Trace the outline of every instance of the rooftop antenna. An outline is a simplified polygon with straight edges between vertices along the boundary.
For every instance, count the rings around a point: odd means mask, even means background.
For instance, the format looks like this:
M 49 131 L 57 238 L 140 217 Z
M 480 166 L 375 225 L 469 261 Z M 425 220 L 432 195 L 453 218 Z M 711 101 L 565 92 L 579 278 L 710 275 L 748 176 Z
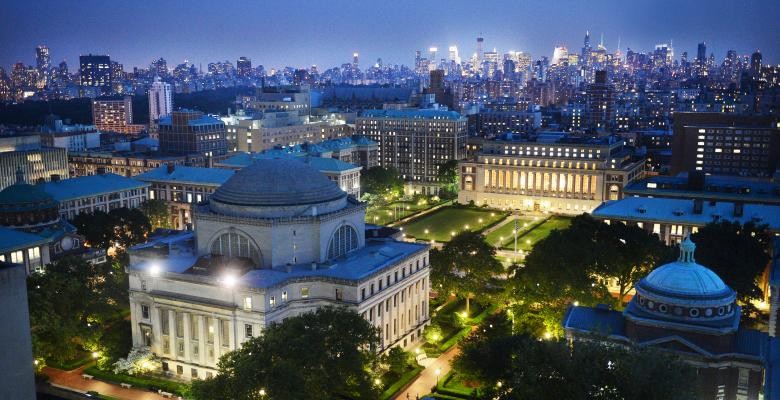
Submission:
M 603 47 L 604 34 L 602 33 L 601 32 L 600 42 L 599 46 L 602 47 Z
M 620 46 L 621 41 L 621 37 L 619 34 L 618 41 L 617 50 L 619 51 L 621 47 Z

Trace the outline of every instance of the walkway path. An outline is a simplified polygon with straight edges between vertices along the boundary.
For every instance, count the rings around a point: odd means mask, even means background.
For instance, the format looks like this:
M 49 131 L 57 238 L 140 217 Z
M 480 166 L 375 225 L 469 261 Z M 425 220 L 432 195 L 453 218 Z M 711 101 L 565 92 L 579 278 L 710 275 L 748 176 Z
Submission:
M 101 394 L 124 400 L 162 400 L 164 398 L 156 393 L 134 388 L 128 389 L 120 387 L 118 384 L 109 383 L 97 380 L 87 380 L 82 378 L 83 370 L 91 364 L 88 364 L 71 371 L 65 371 L 49 367 L 44 367 L 43 372 L 50 377 L 50 383 L 57 386 L 82 392 L 95 391 Z
M 442 207 L 447 206 L 452 204 L 452 201 L 446 201 L 430 208 L 423 210 L 387 224 L 386 226 L 390 227 L 394 227 L 405 223 L 412 219 L 414 219 L 430 213 L 435 211 Z
M 460 353 L 459 346 L 455 345 L 449 350 L 440 356 L 423 370 L 413 383 L 408 388 L 397 395 L 393 400 L 415 400 L 431 393 L 432 387 L 436 385 L 437 379 L 436 370 L 440 368 L 440 373 L 439 378 L 443 378 L 451 369 L 450 362 Z
M 503 220 L 487 229 L 483 230 L 484 231 L 480 232 L 483 236 L 487 236 L 490 233 L 500 228 L 509 223 L 512 223 L 517 217 L 517 216 L 510 214 Z

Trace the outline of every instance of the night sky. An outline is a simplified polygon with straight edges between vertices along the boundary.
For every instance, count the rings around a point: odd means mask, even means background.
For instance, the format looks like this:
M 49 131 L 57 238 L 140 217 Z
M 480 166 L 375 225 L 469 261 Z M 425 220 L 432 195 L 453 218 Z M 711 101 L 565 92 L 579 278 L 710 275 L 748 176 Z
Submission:
M 748 54 L 757 48 L 763 52 L 765 62 L 780 62 L 780 1 L 776 0 L 672 0 L 637 1 L 603 0 L 517 0 L 513 1 L 471 0 L 418 0 L 348 1 L 344 0 L 256 1 L 179 1 L 5 0 L 0 7 L 0 66 L 7 68 L 16 61 L 34 64 L 34 46 L 43 43 L 50 47 L 53 66 L 65 59 L 74 71 L 81 53 L 106 53 L 130 70 L 135 66 L 146 67 L 152 59 L 163 56 L 172 67 L 186 59 L 197 64 L 220 60 L 234 61 L 240 56 L 249 56 L 255 65 L 262 64 L 267 67 L 319 65 L 321 69 L 350 61 L 353 51 L 360 52 L 361 69 L 381 57 L 385 63 L 413 64 L 414 50 L 437 45 L 442 57 L 450 44 L 458 45 L 462 57 L 471 55 L 475 48 L 475 38 L 481 32 L 485 39 L 485 50 L 530 52 L 535 59 L 543 55 L 551 57 L 554 45 L 562 42 L 579 53 L 586 28 L 591 29 L 594 47 L 603 32 L 605 44 L 612 52 L 621 38 L 621 49 L 650 50 L 657 44 L 673 40 L 676 58 L 684 51 L 695 58 L 697 42 L 705 41 L 720 63 L 728 49 L 735 49 L 740 54 Z

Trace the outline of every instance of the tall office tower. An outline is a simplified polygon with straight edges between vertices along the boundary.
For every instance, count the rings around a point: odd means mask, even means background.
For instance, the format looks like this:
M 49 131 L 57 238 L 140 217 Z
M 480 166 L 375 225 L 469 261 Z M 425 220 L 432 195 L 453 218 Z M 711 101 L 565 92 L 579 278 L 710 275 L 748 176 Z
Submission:
M 407 192 L 433 195 L 439 193 L 438 166 L 450 160 L 459 160 L 465 157 L 468 119 L 457 112 L 431 109 L 405 109 L 403 110 L 368 110 L 356 119 L 356 133 L 367 137 L 379 143 L 380 165 L 384 167 L 395 167 L 407 184 Z
M 758 49 L 751 56 L 750 72 L 756 77 L 760 75 L 762 64 L 762 55 Z
M 696 60 L 698 64 L 705 64 L 707 56 L 706 55 L 706 42 L 702 42 L 698 44 L 697 51 L 697 58 Z
M 359 67 L 359 54 L 358 52 L 354 52 L 353 54 L 352 69 L 355 71 L 357 71 Z
M 602 132 L 612 126 L 615 116 L 614 93 L 612 85 L 607 82 L 607 73 L 604 69 L 595 72 L 595 79 L 594 83 L 588 85 L 586 89 L 587 113 L 587 121 L 588 127 Z
M 4 69 L 0 66 L 0 101 L 5 102 L 3 101 L 8 101 L 12 100 L 12 96 L 11 83 L 10 77 L 6 74 Z
M 218 156 L 226 154 L 227 150 L 226 130 L 224 122 L 217 118 L 192 110 L 173 111 L 169 116 L 161 118 L 159 122 L 159 136 L 160 150 L 164 153 L 172 155 L 187 155 L 196 154 L 208 156 Z
M 111 61 L 109 56 L 105 55 L 94 55 L 90 54 L 80 56 L 80 85 L 83 96 L 85 88 L 92 87 L 98 88 L 101 94 L 106 95 L 111 94 L 112 87 L 111 84 Z
M 164 77 L 168 75 L 167 62 L 162 56 L 160 59 L 154 60 L 150 63 L 150 72 L 155 75 L 160 77 Z
M 50 61 L 50 56 L 48 47 L 45 45 L 39 45 L 36 49 L 36 64 L 38 72 L 39 80 L 38 87 L 41 88 L 47 87 L 50 83 L 50 70 L 51 66 Z
M 415 70 L 418 74 L 421 71 L 422 67 L 422 61 L 421 50 L 416 50 L 415 53 Z
M 451 109 L 454 107 L 454 98 L 451 90 L 446 87 L 444 81 L 444 70 L 440 69 L 430 70 L 430 84 L 428 89 L 424 93 L 433 94 L 436 103 L 446 106 Z
M 429 68 L 431 71 L 437 69 L 437 60 L 436 56 L 438 51 L 438 47 L 433 46 L 429 48 L 430 57 L 430 61 Z
M 156 124 L 161 117 L 168 115 L 173 111 L 172 106 L 172 89 L 170 84 L 161 81 L 159 77 L 156 77 L 154 82 L 149 89 L 149 107 L 150 127 L 156 127 Z
M 453 45 L 452 45 L 450 46 L 449 47 L 449 60 L 456 63 L 456 64 L 460 64 L 460 59 L 457 46 Z
M 251 75 L 252 67 L 251 60 L 246 57 L 241 57 L 237 60 L 236 67 L 238 76 L 245 78 L 249 77 Z
M 484 38 L 480 37 L 477 37 L 476 42 L 476 63 L 477 63 L 476 67 L 479 68 L 483 60 L 484 54 Z
M 552 65 L 560 65 L 564 63 L 564 61 L 568 61 L 568 51 L 566 45 L 555 46 L 552 61 Z
M 591 48 L 590 39 L 590 35 L 589 31 L 586 30 L 586 34 L 584 40 L 584 44 L 582 50 L 581 58 L 583 62 L 583 63 L 588 64 L 588 62 L 590 58 Z
M 99 98 L 94 100 L 92 104 L 93 122 L 97 129 L 101 131 L 115 132 L 129 134 L 136 134 L 143 130 L 143 125 L 132 125 L 132 118 L 133 114 L 132 107 L 132 100 L 130 96 L 125 96 L 122 98 Z
M 689 52 L 685 51 L 681 53 L 681 57 L 680 61 L 682 65 L 684 65 L 688 63 L 688 53 Z

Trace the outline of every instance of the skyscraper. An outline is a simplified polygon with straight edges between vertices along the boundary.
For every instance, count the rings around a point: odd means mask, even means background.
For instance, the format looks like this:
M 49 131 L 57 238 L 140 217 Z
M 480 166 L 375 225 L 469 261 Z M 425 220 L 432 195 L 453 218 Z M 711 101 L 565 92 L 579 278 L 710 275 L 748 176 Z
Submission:
M 132 104 L 132 100 L 130 96 L 125 96 L 122 98 L 103 98 L 94 100 L 92 104 L 93 120 L 93 124 L 101 131 L 115 132 L 127 134 L 136 134 L 144 130 L 144 125 L 136 125 L 132 124 L 133 117 Z
M 105 55 L 94 55 L 90 54 L 80 56 L 80 85 L 83 93 L 85 87 L 98 87 L 101 93 L 106 95 L 111 93 L 111 61 L 109 56 Z
M 193 110 L 178 110 L 163 118 L 159 122 L 159 134 L 160 150 L 164 153 L 174 155 L 183 155 L 198 154 L 208 156 L 217 156 L 224 155 L 227 151 L 226 131 L 225 125 L 220 119 Z
M 702 42 L 698 44 L 697 51 L 697 58 L 696 60 L 698 64 L 702 64 L 706 63 L 706 42 Z
M 614 120 L 615 115 L 614 96 L 612 85 L 607 82 L 607 72 L 603 70 L 595 72 L 595 79 L 594 83 L 588 85 L 586 90 L 587 108 L 587 121 L 589 127 L 601 131 L 605 130 L 611 126 Z
M 237 61 L 236 65 L 237 71 L 238 76 L 245 78 L 249 77 L 251 75 L 252 67 L 251 60 L 246 57 L 240 57 Z
M 149 89 L 149 105 L 150 109 L 149 113 L 150 121 L 150 127 L 156 127 L 156 124 L 162 116 L 169 115 L 172 111 L 172 94 L 171 85 L 165 82 L 162 82 L 158 76 Z
M 753 75 L 753 76 L 758 77 L 760 74 L 762 63 L 762 55 L 759 50 L 756 50 L 751 56 L 751 61 L 750 70 Z
M 476 58 L 477 64 L 477 68 L 481 65 L 484 55 L 484 38 L 480 37 L 477 37 L 476 42 L 476 52 L 477 60 Z
M 582 50 L 581 58 L 583 63 L 588 64 L 590 56 L 591 49 L 590 40 L 590 35 L 589 31 L 586 31 L 586 34 L 584 40 L 584 44 Z
M 552 63 L 554 65 L 558 65 L 563 64 L 563 62 L 567 61 L 568 57 L 568 51 L 565 45 L 559 45 L 554 48 Z
M 49 50 L 46 45 L 39 45 L 36 49 L 36 64 L 38 72 L 39 81 L 38 86 L 39 88 L 43 88 L 49 85 L 50 81 L 50 66 L 51 68 Z
M 449 46 L 449 57 L 450 61 L 460 64 L 460 59 L 457 46 L 453 45 Z

